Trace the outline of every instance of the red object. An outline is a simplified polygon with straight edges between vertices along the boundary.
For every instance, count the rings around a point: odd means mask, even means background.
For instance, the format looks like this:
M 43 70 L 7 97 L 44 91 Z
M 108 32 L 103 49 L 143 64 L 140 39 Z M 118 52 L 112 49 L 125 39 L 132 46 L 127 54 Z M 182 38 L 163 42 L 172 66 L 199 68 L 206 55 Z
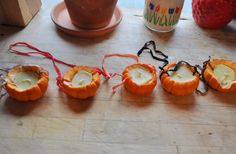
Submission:
M 236 0 L 234 0 L 233 3 L 233 8 L 234 16 L 236 19 Z
M 234 13 L 233 8 L 234 10 L 233 2 L 234 0 L 194 0 L 192 1 L 193 17 L 195 21 L 200 27 L 212 29 L 216 29 L 221 28 L 225 26 L 233 19 Z
M 178 14 L 180 10 L 180 8 L 178 7 L 176 7 L 175 13 Z
M 160 7 L 160 5 L 157 5 L 155 9 L 156 14 L 158 11 L 159 13 Z

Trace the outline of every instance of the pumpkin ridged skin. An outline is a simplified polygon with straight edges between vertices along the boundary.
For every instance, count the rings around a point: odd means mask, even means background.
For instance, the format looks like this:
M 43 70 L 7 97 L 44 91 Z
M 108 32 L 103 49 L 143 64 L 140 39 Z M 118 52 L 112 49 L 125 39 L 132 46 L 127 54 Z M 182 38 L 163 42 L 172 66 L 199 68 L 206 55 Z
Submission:
M 168 92 L 174 95 L 181 96 L 187 95 L 193 93 L 197 88 L 199 84 L 199 78 L 200 80 L 198 73 L 195 73 L 195 78 L 193 80 L 185 82 L 177 82 L 169 77 L 167 74 L 168 73 L 162 73 L 167 71 L 171 68 L 177 65 L 175 64 L 177 63 L 171 63 L 167 65 L 166 65 L 161 72 L 161 74 L 162 74 L 160 78 L 163 88 Z M 193 72 L 194 72 L 194 68 L 189 66 L 185 64 L 182 64 L 191 70 Z
M 19 101 L 25 102 L 29 101 L 33 101 L 38 99 L 42 97 L 46 91 L 48 86 L 49 79 L 49 75 L 48 71 L 47 71 L 42 68 L 38 66 L 16 66 L 9 70 L 9 71 L 6 77 L 6 89 L 9 95 L 13 98 Z M 37 83 L 37 84 L 30 88 L 23 90 L 18 90 L 12 78 L 16 72 L 21 72 L 22 71 L 34 71 L 38 73 L 39 75 L 39 79 Z
M 95 95 L 98 88 L 99 88 L 100 82 L 100 77 L 99 75 L 94 68 L 86 66 L 76 66 L 71 68 L 65 73 L 65 74 L 63 78 L 63 89 L 65 93 L 74 98 L 85 99 L 87 98 Z M 83 70 L 88 72 L 92 74 L 92 81 L 90 84 L 80 87 L 73 87 L 71 84 L 71 82 L 78 71 L 81 71 L 79 70 Z
M 236 73 L 236 62 L 230 61 L 232 60 L 222 59 L 212 59 L 210 62 L 210 66 L 209 63 L 207 64 L 205 69 L 203 73 L 204 78 L 207 82 L 210 87 L 218 91 L 226 93 L 236 91 L 236 79 L 231 85 L 231 87 L 227 88 L 222 87 L 220 83 L 217 80 L 216 76 L 214 74 L 212 68 L 211 70 L 211 65 L 214 69 L 214 66 L 219 64 L 223 64 L 229 67 L 235 71 Z
M 134 64 L 126 67 L 122 74 L 123 74 L 122 79 L 123 80 L 125 80 L 124 83 L 125 88 L 132 93 L 142 95 L 147 95 L 151 93 L 154 89 L 157 83 L 156 70 L 154 66 L 147 64 Z M 132 81 L 132 79 L 129 75 L 129 71 L 134 68 L 138 68 L 137 67 L 147 70 L 152 74 L 152 79 L 147 83 L 139 85 Z

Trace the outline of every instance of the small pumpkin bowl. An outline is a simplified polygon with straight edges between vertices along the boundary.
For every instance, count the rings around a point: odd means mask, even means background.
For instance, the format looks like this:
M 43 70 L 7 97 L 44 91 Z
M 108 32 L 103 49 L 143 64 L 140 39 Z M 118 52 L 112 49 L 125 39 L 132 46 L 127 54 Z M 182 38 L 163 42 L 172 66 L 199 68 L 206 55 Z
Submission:
M 139 64 L 133 64 L 126 67 L 122 74 L 123 74 L 122 79 L 124 86 L 127 90 L 134 94 L 142 95 L 146 95 L 152 93 L 157 83 L 157 81 L 156 70 L 154 66 L 149 64 L 141 64 L 137 63 Z
M 49 78 L 49 74 L 46 70 L 39 66 L 15 66 L 8 71 L 6 78 L 6 90 L 11 97 L 19 101 L 23 101 L 23 102 L 36 100 L 42 97 L 46 91 L 47 90 Z
M 204 69 L 203 76 L 204 78 L 207 82 L 209 86 L 218 91 L 228 93 L 226 92 L 231 92 L 236 91 L 236 62 L 230 61 L 232 60 L 222 59 L 212 59 L 207 63 Z
M 198 87 L 200 78 L 198 73 L 193 74 L 195 73 L 194 67 L 190 66 L 186 65 L 188 64 L 183 64 L 179 67 L 186 68 L 184 71 L 187 71 L 191 73 L 191 74 L 188 75 L 190 79 L 184 80 L 186 81 L 181 81 L 181 79 L 178 80 L 178 78 L 184 77 L 181 71 L 181 74 L 178 74 L 178 72 L 171 72 L 167 70 L 173 69 L 176 65 L 176 63 L 171 63 L 167 65 L 166 65 L 161 72 L 160 77 L 161 82 L 164 89 L 168 92 L 174 95 L 181 96 L 187 95 L 193 93 Z M 175 79 L 174 76 L 177 76 L 177 79 Z
M 99 88 L 100 82 L 100 76 L 98 72 L 94 68 L 86 66 L 76 66 L 68 69 L 68 71 L 64 74 L 62 86 L 65 93 L 74 98 L 85 99 L 87 98 L 95 95 L 98 88 Z

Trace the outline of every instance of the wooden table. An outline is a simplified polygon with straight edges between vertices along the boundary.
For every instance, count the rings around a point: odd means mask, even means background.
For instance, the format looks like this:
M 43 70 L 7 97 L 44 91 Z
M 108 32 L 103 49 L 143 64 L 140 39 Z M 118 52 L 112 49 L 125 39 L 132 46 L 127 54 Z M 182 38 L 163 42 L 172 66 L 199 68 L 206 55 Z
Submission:
M 6 96 L 1 100 L 0 107 L 0 153 L 4 154 L 21 153 L 45 154 L 60 153 L 124 153 L 187 154 L 195 153 L 200 154 L 210 153 L 219 154 L 236 154 L 236 93 L 222 94 L 211 89 L 205 97 L 194 94 L 183 97 L 176 97 L 164 91 L 159 81 L 154 93 L 150 96 L 141 97 L 130 94 L 122 87 L 112 96 L 111 87 L 120 81 L 119 76 L 107 82 L 102 82 L 96 96 L 86 100 L 78 100 L 69 98 L 57 89 L 55 82 L 56 74 L 50 61 L 44 58 L 33 56 L 29 57 L 16 55 L 8 52 L 9 44 L 19 41 L 25 41 L 53 54 L 58 58 L 79 65 L 101 66 L 101 60 L 104 54 L 115 53 L 136 53 L 146 41 L 155 40 L 158 44 L 158 48 L 170 56 L 170 61 L 185 60 L 195 64 L 200 64 L 210 56 L 227 58 L 236 61 L 236 21 L 231 22 L 226 28 L 219 30 L 204 30 L 195 25 L 190 15 L 183 15 L 176 29 L 171 33 L 158 34 L 150 31 L 142 24 L 142 10 L 122 9 L 124 17 L 117 29 L 110 35 L 95 39 L 82 39 L 70 36 L 57 30 L 50 18 L 50 10 L 57 3 L 44 0 L 40 11 L 30 24 L 24 29 L 2 26 L 0 28 L 0 41 L 0 67 L 9 67 L 17 65 L 36 64 L 46 68 L 50 73 L 50 84 L 45 96 L 37 102 L 19 103 Z M 133 63 L 133 60 L 115 58 L 107 61 L 108 69 L 113 72 L 121 72 L 126 65 Z M 140 57 L 143 63 L 149 63 L 159 66 L 160 64 L 153 60 L 149 54 L 144 54 Z M 59 65 L 62 71 L 66 71 L 68 67 Z

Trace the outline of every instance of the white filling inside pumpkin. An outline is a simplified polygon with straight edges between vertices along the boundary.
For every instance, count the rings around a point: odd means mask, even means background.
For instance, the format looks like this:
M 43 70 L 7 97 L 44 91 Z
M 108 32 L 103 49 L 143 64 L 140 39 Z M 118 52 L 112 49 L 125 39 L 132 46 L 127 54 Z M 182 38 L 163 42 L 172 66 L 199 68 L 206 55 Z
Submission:
M 18 72 L 15 74 L 13 79 L 14 83 L 19 90 L 25 90 L 30 88 L 37 84 L 38 80 L 39 80 L 39 76 L 36 72 L 30 71 L 21 71 L 23 72 Z
M 85 86 L 91 83 L 92 82 L 92 78 L 93 78 L 91 73 L 88 72 L 84 70 L 81 70 L 77 72 L 72 81 L 72 83 L 71 81 L 73 87 L 80 87 Z
M 147 83 L 148 82 L 152 79 L 152 73 L 144 69 L 137 67 L 138 68 L 134 68 L 129 71 L 129 75 L 132 79 L 133 82 L 140 85 L 143 84 Z
M 193 80 L 194 78 L 193 72 L 188 68 L 185 66 L 180 66 L 178 70 L 176 71 L 168 71 L 169 77 L 177 82 L 187 82 Z M 172 67 L 168 70 L 174 69 L 174 67 Z
M 226 87 L 226 88 L 231 86 L 232 82 L 236 79 L 235 71 L 229 67 L 223 64 L 217 64 L 219 65 L 215 65 L 213 73 L 214 73 L 218 81 L 221 85 L 222 87 Z

